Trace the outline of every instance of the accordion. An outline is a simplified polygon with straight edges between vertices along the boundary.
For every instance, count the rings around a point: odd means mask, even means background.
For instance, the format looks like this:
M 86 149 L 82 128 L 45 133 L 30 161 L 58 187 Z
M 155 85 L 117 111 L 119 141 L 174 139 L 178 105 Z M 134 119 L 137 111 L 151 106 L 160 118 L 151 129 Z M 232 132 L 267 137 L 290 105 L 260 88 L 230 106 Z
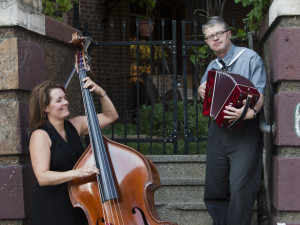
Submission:
M 258 91 L 251 82 L 246 78 L 237 74 L 230 73 L 222 71 L 210 70 L 208 72 L 205 95 L 203 107 L 203 115 L 208 116 L 213 118 L 220 127 L 229 128 L 239 128 L 247 112 L 249 106 L 251 109 L 256 103 L 259 99 L 260 95 Z M 244 110 L 241 116 L 237 120 L 230 123 L 228 119 L 224 119 L 225 114 L 224 111 L 226 106 L 231 106 L 237 108 L 243 107 L 243 100 L 247 99 Z

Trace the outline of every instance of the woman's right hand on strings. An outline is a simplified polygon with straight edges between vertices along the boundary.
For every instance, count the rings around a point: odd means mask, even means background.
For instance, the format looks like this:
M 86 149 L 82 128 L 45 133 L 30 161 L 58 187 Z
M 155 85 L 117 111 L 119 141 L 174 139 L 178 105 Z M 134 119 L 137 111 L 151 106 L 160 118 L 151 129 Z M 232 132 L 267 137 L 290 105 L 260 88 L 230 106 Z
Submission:
M 75 174 L 76 172 L 76 177 L 87 177 L 95 174 L 99 174 L 99 172 L 98 168 L 97 168 L 94 166 L 86 166 L 88 167 L 84 167 L 74 170 Z

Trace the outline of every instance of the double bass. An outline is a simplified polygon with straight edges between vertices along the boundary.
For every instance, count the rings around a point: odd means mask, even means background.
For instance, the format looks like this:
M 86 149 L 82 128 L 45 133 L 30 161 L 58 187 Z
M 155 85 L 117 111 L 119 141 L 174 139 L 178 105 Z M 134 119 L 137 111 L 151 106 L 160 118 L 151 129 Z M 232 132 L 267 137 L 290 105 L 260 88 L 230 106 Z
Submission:
M 87 75 L 88 68 L 87 63 L 87 55 L 84 48 L 92 42 L 90 38 L 81 37 L 76 33 L 73 33 L 71 43 L 77 47 L 76 60 L 76 67 L 79 77 L 85 111 L 87 118 L 90 140 L 90 144 L 74 167 L 74 169 L 81 168 L 90 165 L 95 165 L 99 169 L 100 173 L 89 177 L 81 178 L 77 178 L 69 182 L 69 196 L 74 207 L 79 207 L 85 212 L 89 225 L 178 225 L 176 223 L 161 221 L 154 204 L 154 190 L 161 186 L 159 175 L 157 169 L 151 161 L 145 156 L 130 147 L 121 144 L 110 140 L 101 134 L 99 123 L 91 94 L 87 89 L 83 88 L 84 84 L 83 80 Z

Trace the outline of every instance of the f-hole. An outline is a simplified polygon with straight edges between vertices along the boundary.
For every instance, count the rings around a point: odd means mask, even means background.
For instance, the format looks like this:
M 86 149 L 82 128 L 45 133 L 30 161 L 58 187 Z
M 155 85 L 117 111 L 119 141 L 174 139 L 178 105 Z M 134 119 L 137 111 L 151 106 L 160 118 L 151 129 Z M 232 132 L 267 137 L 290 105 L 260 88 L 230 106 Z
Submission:
M 144 225 L 149 225 L 146 219 L 145 215 L 141 209 L 136 207 L 132 209 L 132 213 L 135 214 L 136 214 L 136 209 L 139 211 L 143 219 Z
M 97 223 L 97 225 L 102 225 L 100 224 L 109 225 L 113 225 L 110 223 L 105 223 L 105 219 L 101 217 L 102 218 L 98 218 Z

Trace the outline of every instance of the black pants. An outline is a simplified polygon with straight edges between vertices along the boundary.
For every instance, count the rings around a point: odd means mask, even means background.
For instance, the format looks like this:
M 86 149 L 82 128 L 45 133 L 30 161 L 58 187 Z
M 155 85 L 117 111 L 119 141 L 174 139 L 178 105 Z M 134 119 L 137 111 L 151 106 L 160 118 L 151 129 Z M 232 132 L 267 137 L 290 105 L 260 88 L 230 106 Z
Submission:
M 235 130 L 224 128 L 220 128 L 214 121 L 211 125 L 208 137 L 207 148 L 207 154 L 206 175 L 204 201 L 210 214 L 214 221 L 213 225 L 248 225 L 251 223 L 252 211 L 253 206 L 259 190 L 261 178 L 262 156 L 262 139 L 258 128 L 258 124 L 256 120 L 248 120 L 243 123 L 241 128 Z

